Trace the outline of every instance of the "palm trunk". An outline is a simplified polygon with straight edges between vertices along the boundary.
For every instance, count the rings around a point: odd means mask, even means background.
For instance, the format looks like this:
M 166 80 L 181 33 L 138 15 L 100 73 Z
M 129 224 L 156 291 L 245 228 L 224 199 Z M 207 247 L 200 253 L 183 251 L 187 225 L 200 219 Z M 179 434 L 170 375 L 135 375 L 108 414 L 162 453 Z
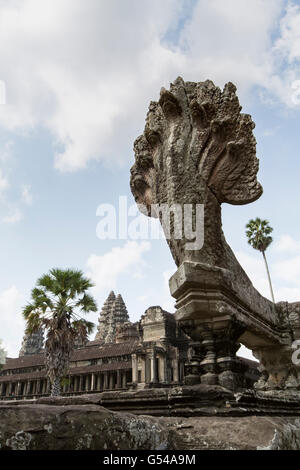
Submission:
M 262 252 L 264 259 L 267 272 L 269 284 L 272 300 L 275 305 L 275 303 L 274 295 L 273 291 L 270 275 L 267 262 L 266 258 L 265 253 L 263 250 Z
M 52 384 L 51 389 L 51 396 L 60 396 L 61 394 L 60 378 L 56 376 Z

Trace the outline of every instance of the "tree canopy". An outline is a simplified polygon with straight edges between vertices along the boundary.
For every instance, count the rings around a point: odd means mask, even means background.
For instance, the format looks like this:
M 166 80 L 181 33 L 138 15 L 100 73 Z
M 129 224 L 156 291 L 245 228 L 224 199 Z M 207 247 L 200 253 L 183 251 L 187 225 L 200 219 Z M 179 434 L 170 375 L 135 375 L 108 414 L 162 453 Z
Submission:
M 70 353 L 73 349 L 76 341 L 79 340 L 84 343 L 94 327 L 93 323 L 88 321 L 81 316 L 87 313 L 97 311 L 97 306 L 95 301 L 91 295 L 86 291 L 93 286 L 92 282 L 87 278 L 83 274 L 80 270 L 55 268 L 50 270 L 49 273 L 44 275 L 38 279 L 36 286 L 31 293 L 32 301 L 23 310 L 23 316 L 27 322 L 26 333 L 30 334 L 42 328 L 46 331 L 46 339 L 45 343 L 46 361 L 47 372 L 52 385 L 55 383 L 56 392 L 51 394 L 58 394 L 60 380 L 67 372 L 69 365 L 69 359 Z

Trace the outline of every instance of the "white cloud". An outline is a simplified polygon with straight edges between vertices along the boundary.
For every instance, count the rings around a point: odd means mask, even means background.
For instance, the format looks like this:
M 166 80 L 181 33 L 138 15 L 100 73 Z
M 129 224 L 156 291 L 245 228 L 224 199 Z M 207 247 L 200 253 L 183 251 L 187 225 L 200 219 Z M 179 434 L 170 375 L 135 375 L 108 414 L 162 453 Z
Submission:
M 298 287 L 278 287 L 275 292 L 276 297 L 276 301 L 277 301 L 300 302 L 300 286 Z
M 24 332 L 25 323 L 21 314 L 24 297 L 16 287 L 17 286 L 12 286 L 0 293 L 0 332 L 4 347 L 7 351 L 9 357 L 17 356 L 20 348 Z
M 112 248 L 112 250 L 102 255 L 91 254 L 87 261 L 87 266 L 88 270 L 87 275 L 91 278 L 95 285 L 94 291 L 97 293 L 101 293 L 105 290 L 110 290 L 116 288 L 118 277 L 122 274 L 134 273 L 135 270 L 144 265 L 143 254 L 150 249 L 150 242 L 144 242 L 138 243 L 134 241 L 128 241 L 125 245 Z
M 0 198 L 1 202 L 3 201 L 4 197 L 6 191 L 9 187 L 10 186 L 7 174 L 6 175 L 7 171 L 4 171 L 4 166 L 7 170 L 7 163 L 11 158 L 12 156 L 13 144 L 11 141 L 6 141 L 0 148 L 0 165 L 1 163 L 0 172 Z
M 274 243 L 267 254 L 268 261 L 275 298 L 276 301 L 287 301 L 291 302 L 300 301 L 300 242 L 294 239 L 290 235 L 286 234 L 280 237 L 278 241 Z M 237 252 L 236 256 L 239 261 L 251 280 L 254 286 L 261 294 L 270 299 L 270 291 L 266 272 L 262 256 L 258 253 L 255 255 L 251 256 L 243 252 Z M 286 256 L 288 253 L 288 259 Z
M 31 205 L 32 203 L 33 197 L 31 191 L 31 186 L 29 185 L 23 185 L 22 188 L 22 192 L 21 199 L 23 203 L 27 205 Z
M 284 0 L 226 0 L 198 0 L 190 18 L 186 23 L 176 44 L 168 42 L 168 32 L 175 30 L 191 3 L 178 0 L 131 0 L 129 9 L 127 3 L 114 0 L 108 2 L 71 0 L 24 0 L 0 3 L 0 49 L 2 72 L 7 91 L 7 105 L 0 107 L 0 125 L 10 130 L 27 131 L 41 124 L 49 130 L 58 146 L 55 158 L 55 166 L 62 171 L 72 171 L 83 167 L 92 159 L 101 159 L 109 164 L 124 161 L 130 151 L 134 137 L 143 124 L 145 112 L 150 99 L 157 98 L 160 87 L 180 75 L 189 80 L 213 79 L 220 87 L 230 79 L 237 84 L 241 95 L 257 84 L 272 93 L 291 106 L 291 84 L 296 75 L 295 62 L 299 57 L 298 8 L 290 4 L 281 22 L 280 36 L 274 45 L 272 37 L 283 11 Z M 289 64 L 283 74 L 280 68 L 284 58 L 289 58 Z
M 9 186 L 8 180 L 7 179 L 3 174 L 2 170 L 0 168 L 0 198 L 1 196 L 1 195 Z
M 21 3 L 2 3 L 0 13 L 0 48 L 3 76 L 7 89 L 7 104 L 0 109 L 0 123 L 9 129 L 27 129 L 42 124 L 48 128 L 61 148 L 56 155 L 56 167 L 62 170 L 73 170 L 83 167 L 89 159 L 100 157 L 109 159 L 112 145 L 120 150 L 122 142 L 122 126 L 125 125 L 124 138 L 128 131 L 128 116 L 136 118 L 141 96 L 147 103 L 149 90 L 157 92 L 170 67 L 176 68 L 176 54 L 162 46 L 160 42 L 170 25 L 175 24 L 181 4 L 179 0 L 152 1 L 132 0 L 130 9 L 126 3 L 115 0 L 108 2 L 90 0 L 87 4 L 79 0 L 25 0 Z M 143 122 L 144 109 L 140 111 L 140 120 L 134 122 Z
M 300 6 L 292 2 L 289 2 L 287 6 L 286 13 L 282 19 L 280 23 L 281 34 L 277 41 L 276 40 L 275 48 L 281 55 L 287 59 L 290 64 L 291 64 L 300 59 Z
M 291 257 L 286 260 L 282 260 L 273 264 L 273 271 L 275 276 L 280 279 L 286 282 L 293 284 L 297 283 L 300 287 L 300 255 Z
M 272 49 L 274 73 L 270 78 L 269 89 L 284 103 L 290 107 L 298 107 L 300 103 L 300 14 L 300 9 L 299 4 L 289 1 L 287 5 L 285 13 L 280 22 L 280 33 Z
M 19 222 L 23 219 L 23 215 L 19 209 L 17 208 L 13 210 L 9 213 L 9 214 L 3 217 L 2 220 L 4 223 L 11 224 L 15 224 Z
M 283 258 L 278 261 L 274 262 L 272 267 L 274 275 L 279 280 L 287 285 L 281 285 L 277 290 L 277 297 L 283 300 L 287 299 L 290 301 L 300 301 L 300 241 L 296 240 L 288 234 L 284 234 L 279 238 L 278 242 L 274 243 L 273 249 L 275 253 L 278 253 Z M 289 258 L 285 258 L 288 254 Z
M 283 2 L 275 0 L 267 2 L 260 0 L 229 0 L 225 2 L 221 0 L 212 0 L 208 2 L 204 0 L 198 0 L 191 22 L 186 25 L 182 40 L 188 51 L 187 56 L 191 72 L 213 79 L 220 85 L 229 80 L 234 81 L 238 86 L 240 91 L 245 91 L 253 85 L 267 85 L 266 79 L 272 70 L 270 51 L 271 43 L 271 34 L 280 15 Z
M 291 253 L 300 253 L 300 242 L 297 241 L 293 239 L 290 235 L 286 234 L 280 237 L 278 241 L 274 243 L 273 249 L 279 252 L 286 253 L 286 252 Z

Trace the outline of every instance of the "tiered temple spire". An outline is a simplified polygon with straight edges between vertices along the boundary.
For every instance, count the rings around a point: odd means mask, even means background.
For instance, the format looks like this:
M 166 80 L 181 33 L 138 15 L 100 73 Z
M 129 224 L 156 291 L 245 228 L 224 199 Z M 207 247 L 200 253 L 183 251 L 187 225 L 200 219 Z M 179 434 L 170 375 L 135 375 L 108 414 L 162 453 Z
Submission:
M 117 325 L 121 323 L 128 322 L 129 318 L 126 306 L 122 297 L 119 293 L 116 297 L 113 291 L 111 291 L 102 308 L 99 319 L 95 341 L 102 341 L 108 343 L 115 342 L 116 333 Z
M 23 339 L 21 347 L 19 354 L 19 357 L 26 355 L 29 355 L 38 354 L 42 352 L 44 343 L 44 334 L 43 329 L 39 329 L 38 331 L 31 334 L 30 335 L 25 333 Z

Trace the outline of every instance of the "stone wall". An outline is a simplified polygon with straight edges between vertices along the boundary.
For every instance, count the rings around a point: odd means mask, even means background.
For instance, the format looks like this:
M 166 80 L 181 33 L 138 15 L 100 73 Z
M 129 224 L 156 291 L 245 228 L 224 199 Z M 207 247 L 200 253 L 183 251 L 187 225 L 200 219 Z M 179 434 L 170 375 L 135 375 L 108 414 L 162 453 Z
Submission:
M 129 413 L 120 413 L 107 410 L 98 404 L 96 398 L 79 397 L 70 399 L 53 398 L 44 403 L 18 404 L 0 404 L 0 450 L 124 450 L 128 449 L 163 450 L 249 450 L 273 449 L 271 450 L 300 450 L 300 420 L 296 417 L 265 417 L 261 416 L 229 417 L 204 416 L 199 418 L 137 416 Z

